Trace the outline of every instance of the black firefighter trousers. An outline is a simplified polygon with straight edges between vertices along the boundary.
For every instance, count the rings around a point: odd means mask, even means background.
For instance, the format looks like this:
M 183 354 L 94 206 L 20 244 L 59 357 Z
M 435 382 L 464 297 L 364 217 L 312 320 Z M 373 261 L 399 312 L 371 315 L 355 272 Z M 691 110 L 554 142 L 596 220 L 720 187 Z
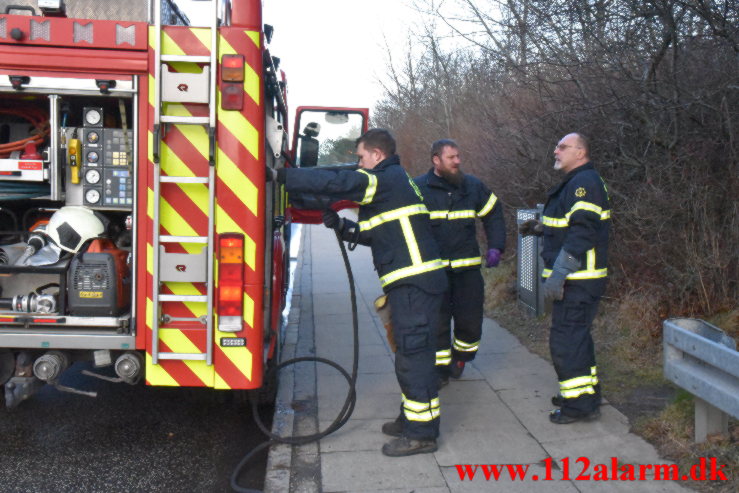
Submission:
M 453 359 L 467 362 L 475 358 L 481 337 L 483 316 L 484 288 L 484 283 L 480 269 L 470 269 L 459 271 L 448 270 L 447 275 L 449 287 L 442 302 L 441 313 L 441 321 L 438 334 L 437 347 L 438 354 L 437 365 L 439 369 L 448 368 L 451 362 L 449 358 L 441 359 L 445 355 L 451 355 Z
M 580 416 L 595 411 L 600 404 L 600 387 L 597 380 L 594 345 L 591 333 L 591 327 L 597 311 L 600 297 L 592 296 L 579 286 L 569 286 L 565 285 L 563 300 L 552 302 L 552 324 L 549 341 L 551 354 L 560 385 L 560 392 L 564 398 L 563 413 L 570 416 Z
M 390 289 L 387 293 L 391 311 L 391 318 L 397 349 L 395 357 L 395 369 L 402 396 L 400 417 L 403 435 L 409 438 L 425 440 L 438 438 L 440 408 L 437 377 L 435 371 L 435 336 L 439 322 L 439 314 L 442 294 L 431 294 L 413 285 L 401 285 Z

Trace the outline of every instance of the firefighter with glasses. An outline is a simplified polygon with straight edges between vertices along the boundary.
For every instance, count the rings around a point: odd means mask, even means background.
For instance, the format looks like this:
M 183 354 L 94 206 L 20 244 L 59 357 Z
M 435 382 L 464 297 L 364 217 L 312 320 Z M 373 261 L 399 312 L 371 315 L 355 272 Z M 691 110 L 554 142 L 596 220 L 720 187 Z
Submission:
M 428 211 L 416 186 L 400 164 L 393 136 L 385 129 L 370 129 L 357 140 L 358 170 L 267 169 L 268 176 L 284 184 L 289 194 L 314 193 L 326 195 L 333 201 L 350 200 L 359 204 L 358 224 L 344 218 L 331 209 L 325 210 L 323 219 L 325 226 L 338 230 L 343 240 L 370 246 L 381 285 L 388 298 L 396 345 L 395 368 L 402 394 L 399 418 L 383 425 L 382 432 L 395 438 L 383 446 L 382 454 L 395 457 L 437 451 L 440 415 L 437 381 L 434 370 L 436 334 L 442 297 L 447 285 L 437 246 L 432 236 Z
M 480 344 L 483 316 L 484 284 L 480 269 L 483 262 L 476 235 L 476 221 L 481 219 L 488 246 L 484 259 L 486 267 L 498 267 L 505 244 L 506 234 L 503 213 L 503 206 L 496 196 L 477 177 L 461 172 L 459 147 L 452 139 L 442 139 L 433 143 L 431 150 L 432 169 L 415 179 L 431 216 L 433 234 L 439 246 L 442 259 L 445 263 L 449 287 L 442 304 L 441 323 L 437 342 L 436 365 L 441 387 L 448 382 L 449 377 L 460 378 L 467 362 L 474 359 Z
M 552 403 L 559 407 L 550 413 L 549 420 L 556 424 L 567 424 L 579 421 L 590 421 L 599 417 L 600 396 L 591 326 L 606 285 L 607 269 L 606 264 L 611 212 L 606 185 L 590 161 L 588 140 L 581 134 L 571 133 L 562 138 L 554 149 L 555 169 L 565 174 L 563 181 L 549 191 L 541 222 L 534 220 L 525 221 L 518 229 L 523 234 L 543 234 L 544 296 L 547 301 L 552 301 L 552 323 L 550 335 L 550 351 L 559 382 L 559 393 L 552 398 Z

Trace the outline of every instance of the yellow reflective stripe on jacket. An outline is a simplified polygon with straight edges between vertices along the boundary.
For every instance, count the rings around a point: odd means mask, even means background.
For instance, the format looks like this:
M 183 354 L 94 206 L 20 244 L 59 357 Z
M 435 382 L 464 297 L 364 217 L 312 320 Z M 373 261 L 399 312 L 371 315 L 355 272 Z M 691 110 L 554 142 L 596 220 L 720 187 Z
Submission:
M 454 347 L 457 351 L 464 352 L 476 352 L 479 347 L 479 341 L 472 343 L 468 343 L 460 340 L 455 337 L 453 343 Z
M 365 174 L 369 180 L 367 188 L 365 192 L 365 197 L 358 203 L 361 205 L 365 205 L 371 203 L 374 198 L 377 188 L 377 177 L 374 175 L 369 173 L 365 170 L 358 170 L 358 172 Z
M 565 277 L 568 279 L 575 280 L 597 279 L 600 278 L 607 277 L 608 273 L 606 268 L 601 268 L 603 269 L 585 270 L 577 271 L 569 274 Z M 542 277 L 547 278 L 551 276 L 552 270 L 550 269 L 543 269 L 542 273 Z
M 566 278 L 575 280 L 594 279 L 607 277 L 607 268 L 596 269 L 596 258 L 595 247 L 586 252 L 586 265 L 585 269 L 573 272 L 567 275 Z M 553 270 L 549 269 L 543 269 L 542 274 L 544 278 L 549 278 Z
M 433 219 L 446 219 L 447 217 L 448 211 L 446 210 L 440 210 L 436 211 L 430 211 L 430 218 Z
M 413 276 L 439 269 L 444 268 L 445 264 L 439 259 L 434 259 L 436 260 L 428 261 L 423 263 L 402 268 L 391 272 L 380 278 L 381 286 L 383 287 L 402 278 Z
M 413 266 L 422 263 L 422 258 L 409 217 L 401 217 L 399 220 L 410 255 Z
M 362 231 L 366 231 L 385 223 L 393 220 L 397 220 L 403 217 L 407 217 L 416 214 L 428 214 L 428 210 L 425 205 L 412 205 L 384 212 L 375 216 L 374 216 L 367 220 L 359 222 L 360 230 Z
M 452 357 L 452 353 L 451 349 L 443 349 L 445 350 L 440 350 L 436 352 L 436 365 L 439 366 L 447 365 L 451 364 Z
M 451 260 L 448 264 L 453 268 L 458 268 L 472 266 L 477 265 L 481 265 L 481 257 L 477 257 L 462 259 Z
M 494 207 L 497 201 L 497 196 L 493 193 L 491 191 L 491 194 L 487 202 L 483 207 L 477 214 L 478 217 L 482 217 L 488 214 Z
M 406 396 L 402 394 L 403 409 L 405 416 L 409 421 L 428 422 L 439 417 L 440 413 L 440 401 L 438 397 L 434 398 L 429 402 L 422 402 L 410 400 Z
M 459 211 L 452 211 L 448 212 L 447 216 L 449 220 L 460 219 L 466 219 L 470 218 L 475 219 L 475 210 L 461 210 Z
M 611 210 L 604 210 L 600 207 L 592 203 L 584 201 L 577 201 L 572 207 L 570 211 L 566 214 L 564 218 L 556 218 L 543 215 L 542 222 L 545 226 L 554 227 L 565 227 L 569 226 L 569 220 L 572 214 L 578 210 L 585 210 L 598 214 L 601 220 L 607 220 L 611 218 Z

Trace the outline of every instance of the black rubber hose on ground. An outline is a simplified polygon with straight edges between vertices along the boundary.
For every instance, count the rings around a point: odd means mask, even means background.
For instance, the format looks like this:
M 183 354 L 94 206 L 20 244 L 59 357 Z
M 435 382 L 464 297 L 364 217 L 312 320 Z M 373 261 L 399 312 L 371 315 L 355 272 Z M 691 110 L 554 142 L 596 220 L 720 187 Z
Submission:
M 356 382 L 357 378 L 359 345 L 358 340 L 358 317 L 354 279 L 346 249 L 338 231 L 335 231 L 342 255 L 349 282 L 352 312 L 353 334 L 354 339 L 353 348 L 353 362 L 351 375 L 343 368 L 335 362 L 324 358 L 308 356 L 289 359 L 273 367 L 265 376 L 265 382 L 276 377 L 279 370 L 293 364 L 301 362 L 313 362 L 322 363 L 336 368 L 339 372 L 349 382 L 349 390 L 343 406 L 335 420 L 324 430 L 311 435 L 282 437 L 273 433 L 264 425 L 259 416 L 258 409 L 258 399 L 254 393 L 250 393 L 250 399 L 253 417 L 260 430 L 271 439 L 254 448 L 244 456 L 232 473 L 230 480 L 230 485 L 234 491 L 241 493 L 262 493 L 257 490 L 240 487 L 237 483 L 237 479 L 245 465 L 260 451 L 275 444 L 282 443 L 293 445 L 302 445 L 319 440 L 337 430 L 347 422 L 353 412 L 356 402 Z

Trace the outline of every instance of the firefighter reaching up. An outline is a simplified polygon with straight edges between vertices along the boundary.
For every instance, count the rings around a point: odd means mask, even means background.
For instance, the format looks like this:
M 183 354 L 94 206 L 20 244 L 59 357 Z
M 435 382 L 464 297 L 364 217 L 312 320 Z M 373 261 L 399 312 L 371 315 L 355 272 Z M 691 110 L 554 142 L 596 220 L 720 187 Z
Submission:
M 432 237 L 428 211 L 416 186 L 401 166 L 393 136 L 385 129 L 370 129 L 357 140 L 358 170 L 336 171 L 296 169 L 267 170 L 267 177 L 284 184 L 289 193 L 322 193 L 336 200 L 350 200 L 359 204 L 358 224 L 343 218 L 330 208 L 324 214 L 324 225 L 337 230 L 346 241 L 370 246 L 375 267 L 388 300 L 397 350 L 395 358 L 396 375 L 402 392 L 401 411 L 397 419 L 382 426 L 382 432 L 395 438 L 383 446 L 382 453 L 388 456 L 403 456 L 436 451 L 439 428 L 440 405 L 434 368 L 436 335 L 442 297 L 446 287 L 446 280 L 436 244 Z

